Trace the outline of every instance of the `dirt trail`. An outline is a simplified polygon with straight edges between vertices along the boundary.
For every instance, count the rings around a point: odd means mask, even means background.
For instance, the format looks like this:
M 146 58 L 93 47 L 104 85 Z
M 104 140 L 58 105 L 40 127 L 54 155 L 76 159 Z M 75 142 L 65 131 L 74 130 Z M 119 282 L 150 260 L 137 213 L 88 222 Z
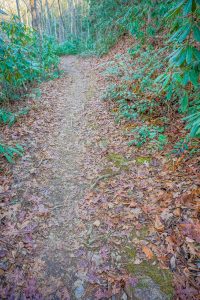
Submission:
M 24 158 L 15 165 L 13 170 L 14 180 L 12 187 L 12 195 L 17 199 L 13 206 L 14 216 L 18 216 L 17 227 L 20 231 L 16 246 L 17 262 L 5 280 L 20 286 L 26 285 L 28 277 L 35 278 L 43 299 L 81 299 L 86 300 L 101 299 L 124 300 L 128 299 L 151 300 L 170 300 L 171 286 L 169 295 L 165 295 L 165 287 L 171 284 L 167 278 L 168 274 L 164 274 L 162 270 L 158 272 L 154 262 L 151 268 L 149 263 L 137 267 L 137 275 L 134 268 L 128 274 L 126 266 L 143 262 L 136 257 L 137 244 L 133 245 L 133 239 L 138 243 L 138 236 L 144 244 L 148 243 L 138 229 L 134 229 L 140 216 L 142 224 L 146 222 L 141 210 L 135 206 L 129 206 L 134 196 L 140 200 L 141 188 L 134 185 L 134 181 L 128 175 L 137 174 L 138 165 L 123 166 L 128 162 L 123 156 L 131 149 L 125 148 L 125 154 L 116 154 L 124 143 L 120 135 L 120 129 L 115 123 L 100 99 L 101 92 L 105 87 L 100 82 L 95 70 L 97 63 L 92 59 L 83 59 L 70 56 L 62 59 L 61 67 L 64 71 L 63 77 L 42 84 L 42 94 L 38 108 L 38 114 L 33 114 L 33 125 L 28 123 L 23 129 L 20 138 L 29 148 Z M 28 287 L 29 298 L 37 299 L 32 281 Z M 16 222 L 13 218 L 14 224 L 11 228 L 10 236 L 16 238 Z M 124 193 L 121 189 L 121 183 L 125 181 L 127 193 L 124 201 Z M 147 166 L 139 170 L 150 178 Z M 133 253 L 129 258 L 127 248 Z M 152 272 L 157 282 L 151 276 Z M 113 155 L 108 157 L 109 152 Z
M 79 60 L 74 57 L 67 57 L 62 60 L 61 68 L 65 73 L 64 79 L 59 80 L 59 86 L 51 89 L 48 93 L 48 97 L 55 98 L 56 104 L 56 109 L 54 109 L 54 117 L 58 121 L 51 138 L 52 143 L 48 149 L 52 155 L 51 166 L 51 174 L 48 169 L 43 168 L 38 179 L 43 182 L 48 186 L 48 199 L 53 212 L 48 224 L 49 229 L 46 234 L 47 239 L 41 239 L 39 246 L 40 250 L 38 253 L 39 258 L 44 264 L 41 273 L 41 280 L 50 286 L 58 280 L 57 284 L 59 288 L 63 286 L 71 287 L 70 293 L 71 295 L 77 276 L 77 267 L 75 258 L 75 253 L 79 248 L 83 239 L 84 232 L 79 229 L 79 217 L 77 214 L 79 202 L 83 196 L 86 185 L 85 175 L 82 167 L 85 148 L 85 143 L 86 137 L 83 137 L 81 130 L 85 121 L 83 116 L 85 104 L 87 100 L 89 88 L 91 90 L 91 76 L 86 69 L 82 69 L 83 65 L 79 64 Z M 55 288 L 50 287 L 50 290 L 55 290 Z

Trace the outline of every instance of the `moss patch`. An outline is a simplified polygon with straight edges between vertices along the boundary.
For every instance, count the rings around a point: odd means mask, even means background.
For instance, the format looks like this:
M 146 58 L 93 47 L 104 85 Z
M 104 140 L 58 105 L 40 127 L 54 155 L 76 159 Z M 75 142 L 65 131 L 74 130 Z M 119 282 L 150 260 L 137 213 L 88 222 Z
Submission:
M 107 159 L 112 162 L 113 162 L 113 164 L 117 167 L 121 167 L 127 164 L 128 162 L 128 160 L 120 154 L 116 153 L 110 153 L 107 155 Z
M 89 101 L 93 98 L 95 90 L 93 84 L 92 86 L 91 84 L 86 92 L 86 100 Z
M 100 173 L 101 176 L 108 174 L 112 175 L 114 172 L 112 168 L 107 168 L 103 169 Z
M 141 165 L 145 163 L 150 163 L 152 159 L 151 157 L 144 157 L 140 156 L 142 157 L 138 157 L 135 159 L 137 164 L 140 165 Z
M 172 298 L 173 294 L 172 278 L 173 280 L 172 273 L 168 270 L 164 270 L 160 269 L 157 265 L 154 266 L 149 263 L 150 262 L 144 261 L 139 265 L 133 265 L 132 263 L 128 264 L 127 268 L 128 272 L 133 274 L 136 276 L 147 276 L 151 278 L 160 288 L 161 291 L 163 292 L 171 298 Z
M 148 236 L 149 232 L 149 230 L 147 226 L 143 226 L 140 230 L 137 230 L 138 235 L 137 233 L 136 235 L 136 231 L 135 228 L 132 230 L 131 235 L 132 238 L 137 238 L 142 240 L 146 238 Z
M 135 259 L 137 252 L 135 248 L 126 247 L 125 250 L 126 253 L 130 258 Z

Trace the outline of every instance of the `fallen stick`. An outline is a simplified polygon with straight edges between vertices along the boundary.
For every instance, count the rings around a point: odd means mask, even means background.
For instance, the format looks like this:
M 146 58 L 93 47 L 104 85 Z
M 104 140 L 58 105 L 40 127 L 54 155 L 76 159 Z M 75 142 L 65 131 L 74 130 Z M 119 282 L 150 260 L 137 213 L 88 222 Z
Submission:
M 118 172 L 115 172 L 111 174 L 106 174 L 98 177 L 94 183 L 94 184 L 91 185 L 90 189 L 94 189 L 98 184 L 100 180 L 101 182 L 101 180 L 109 178 L 120 174 L 119 170 Z

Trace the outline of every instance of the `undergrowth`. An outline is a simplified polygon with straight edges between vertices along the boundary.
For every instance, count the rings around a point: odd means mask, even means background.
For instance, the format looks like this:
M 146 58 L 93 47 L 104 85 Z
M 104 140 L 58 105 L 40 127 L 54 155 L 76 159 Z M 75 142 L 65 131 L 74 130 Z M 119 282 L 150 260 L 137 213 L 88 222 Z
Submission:
M 16 105 L 18 101 L 25 98 L 26 95 L 30 93 L 30 90 L 35 84 L 48 79 L 57 77 L 59 73 L 58 68 L 59 59 L 56 53 L 55 42 L 50 38 L 45 36 L 41 36 L 36 32 L 30 28 L 27 27 L 17 19 L 15 17 L 10 21 L 1 21 L 0 26 L 1 37 L 0 38 L 0 120 L 1 126 L 5 125 L 12 126 L 19 117 L 28 113 L 27 107 L 16 112 Z M 7 146 L 2 140 L 0 143 L 0 155 L 6 158 L 9 162 L 13 162 L 14 156 L 22 156 L 22 149 L 19 145 Z M 11 111 L 10 111 L 4 107 L 9 107 Z
M 111 82 L 102 99 L 112 101 L 112 110 L 115 116 L 116 121 L 125 120 L 129 122 L 136 122 L 136 127 L 128 133 L 132 138 L 129 142 L 129 146 L 143 147 L 146 143 L 148 148 L 156 150 L 163 150 L 170 140 L 168 133 L 170 122 L 178 113 L 183 120 L 179 122 L 180 128 L 185 125 L 182 136 L 184 140 L 184 152 L 181 141 L 177 141 L 178 135 L 174 147 L 171 153 L 177 155 L 186 152 L 194 154 L 198 152 L 196 145 L 200 136 L 200 113 L 199 90 L 199 83 L 200 53 L 196 43 L 200 41 L 200 32 L 197 21 L 199 12 L 199 5 L 198 1 L 189 1 L 183 0 L 178 5 L 174 5 L 170 0 L 165 7 L 171 8 L 159 21 L 156 11 L 149 25 L 147 15 L 148 8 L 151 3 L 142 1 L 142 5 L 133 8 L 124 16 L 123 21 L 129 30 L 137 39 L 136 45 L 129 49 L 126 55 L 116 55 L 114 60 L 107 63 L 106 69 L 103 73 L 106 78 Z M 141 16 L 146 17 L 145 21 L 135 20 L 131 19 L 130 12 L 135 14 L 140 12 Z M 165 32 L 166 39 L 155 37 L 157 31 Z M 152 43 L 151 39 L 152 35 L 155 39 Z M 154 31 L 149 27 L 154 26 Z

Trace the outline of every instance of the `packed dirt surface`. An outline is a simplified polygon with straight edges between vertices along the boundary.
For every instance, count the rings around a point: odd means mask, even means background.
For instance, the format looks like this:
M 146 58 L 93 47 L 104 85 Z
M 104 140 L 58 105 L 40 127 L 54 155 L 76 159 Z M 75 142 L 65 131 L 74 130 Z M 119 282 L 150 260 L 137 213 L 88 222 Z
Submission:
M 45 289 L 43 293 L 46 294 L 46 287 L 50 287 L 50 291 L 55 291 L 55 286 L 52 290 L 52 281 L 56 281 L 64 287 L 66 286 L 73 287 L 77 273 L 76 264 L 74 264 L 75 253 L 79 248 L 84 238 L 85 232 L 80 230 L 80 219 L 78 215 L 78 206 L 83 196 L 86 185 L 85 174 L 83 168 L 83 162 L 85 147 L 85 141 L 81 131 L 84 124 L 84 109 L 87 98 L 87 93 L 92 79 L 90 74 L 85 74 L 84 70 L 75 57 L 70 57 L 62 60 L 62 69 L 65 73 L 64 77 L 54 86 L 43 88 L 43 96 L 54 99 L 56 109 L 54 110 L 55 126 L 51 138 L 51 143 L 47 149 L 52 157 L 50 168 L 46 168 L 45 165 L 40 167 L 40 171 L 37 178 L 41 183 L 48 193 L 47 201 L 46 205 L 51 207 L 52 214 L 47 223 L 48 230 L 45 234 L 46 238 L 41 238 L 38 244 L 37 260 L 42 261 L 43 267 L 39 275 L 41 282 L 44 281 Z
M 99 75 L 99 61 L 93 58 L 85 59 L 72 56 L 62 58 L 61 68 L 64 72 L 60 78 L 41 84 L 41 99 L 34 99 L 34 108 L 24 124 L 17 128 L 19 133 L 15 140 L 21 140 L 27 149 L 26 155 L 13 166 L 13 176 L 10 176 L 11 187 L 4 185 L 3 195 L 7 197 L 3 209 L 10 208 L 5 210 L 2 219 L 10 230 L 2 231 L 3 246 L 0 253 L 3 260 L 0 266 L 0 274 L 2 279 L 1 298 L 6 299 L 14 295 L 16 299 L 86 299 L 101 299 L 124 300 L 128 299 L 151 300 L 173 299 L 172 274 L 167 268 L 166 260 L 170 246 L 166 247 L 161 236 L 164 226 L 159 217 L 153 213 L 157 209 L 161 211 L 168 222 L 173 214 L 160 204 L 160 198 L 169 201 L 173 194 L 177 197 L 179 189 L 188 187 L 192 182 L 180 182 L 175 173 L 163 173 L 162 169 L 165 162 L 161 156 L 151 158 L 144 156 L 138 157 L 138 153 L 127 146 L 127 137 L 124 138 L 124 125 L 116 124 L 107 106 L 100 98 L 105 88 L 105 83 Z M 14 136 L 15 126 L 10 134 Z M 172 207 L 177 211 L 177 206 Z

